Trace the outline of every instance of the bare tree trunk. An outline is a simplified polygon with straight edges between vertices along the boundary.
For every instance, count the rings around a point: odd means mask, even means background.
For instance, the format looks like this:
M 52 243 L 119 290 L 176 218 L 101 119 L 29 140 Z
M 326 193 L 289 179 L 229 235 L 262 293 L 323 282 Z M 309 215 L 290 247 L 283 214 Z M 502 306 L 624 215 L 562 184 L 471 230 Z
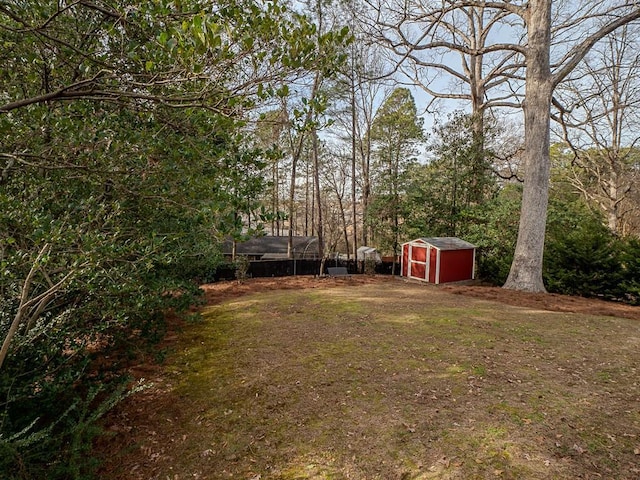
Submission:
M 306 162 L 305 169 L 305 218 L 304 235 L 307 236 L 309 235 L 309 209 L 310 211 L 309 204 L 309 162 Z
M 291 176 L 289 198 L 289 203 L 288 207 L 289 211 L 289 229 L 288 233 L 287 256 L 289 259 L 293 258 L 293 226 L 295 202 L 296 171 L 301 149 L 301 146 L 298 151 L 293 155 L 292 160 Z M 301 131 L 300 136 L 301 136 L 299 144 L 302 145 L 304 141 L 303 139 L 304 135 Z
M 272 169 L 272 182 L 273 182 L 271 194 L 271 198 L 272 212 L 274 214 L 271 219 L 271 235 L 279 235 L 279 224 L 280 220 L 279 211 L 280 207 L 279 198 L 280 195 L 279 188 L 278 162 L 275 160 Z
M 311 197 L 311 218 L 310 229 L 311 235 L 315 235 L 317 233 L 316 224 L 316 185 L 313 179 L 313 171 L 311 177 L 312 181 L 311 186 L 312 186 Z
M 504 288 L 533 292 L 545 292 L 542 276 L 543 253 L 548 201 L 548 188 L 550 176 L 550 111 L 553 86 L 550 65 L 551 0 L 531 0 L 527 14 L 528 40 L 528 52 L 526 62 L 526 98 L 524 106 L 525 136 L 524 160 L 525 166 L 525 177 L 518 237 L 512 266 Z
M 366 143 L 362 151 L 362 172 L 363 180 L 362 203 L 362 215 L 363 219 L 362 230 L 362 245 L 368 245 L 369 239 L 369 230 L 367 222 L 367 217 L 370 205 L 371 187 L 370 171 L 371 157 L 371 141 L 367 136 Z
M 471 87 L 472 119 L 473 164 L 472 186 L 469 198 L 466 199 L 467 207 L 470 204 L 476 205 L 482 203 L 483 199 L 482 179 L 485 173 L 483 170 L 485 162 L 484 119 L 485 111 L 485 95 L 484 80 L 482 76 L 483 58 L 480 54 L 479 56 L 472 56 L 470 61 L 474 72 L 471 78 L 470 87 Z
M 295 202 L 294 193 L 295 189 L 296 171 L 297 164 L 302 154 L 304 146 L 305 135 L 306 131 L 302 129 L 299 133 L 297 145 L 293 148 L 292 163 L 292 169 L 289 202 L 289 219 L 288 258 L 292 258 L 293 240 L 293 219 Z M 320 86 L 321 76 L 318 72 L 315 77 L 309 100 L 310 106 L 315 100 Z M 306 111 L 304 126 L 309 126 L 314 119 L 315 113 L 313 106 Z M 315 156 L 316 143 L 317 141 L 317 131 L 313 126 L 312 139 Z M 319 175 L 316 170 L 315 174 L 319 179 Z M 312 219 L 312 230 L 313 228 L 313 217 Z
M 392 275 L 396 276 L 397 268 L 397 258 L 399 254 L 399 227 L 400 223 L 399 219 L 400 215 L 400 197 L 399 192 L 400 170 L 400 163 L 402 155 L 400 148 L 400 144 L 398 144 L 396 153 L 393 156 L 391 168 L 391 183 L 393 203 L 393 252 Z
M 320 177 L 319 172 L 320 168 L 319 163 L 319 143 L 317 131 L 314 127 L 312 135 L 314 170 L 314 177 L 316 200 L 318 215 L 317 225 L 318 243 L 318 253 L 320 258 L 324 260 L 323 220 L 320 185 Z M 323 274 L 321 270 L 319 274 Z
M 352 68 L 351 75 L 351 97 L 352 143 L 351 175 L 352 179 L 351 186 L 352 216 L 352 224 L 353 228 L 352 237 L 352 250 L 353 258 L 357 261 L 357 238 L 357 213 L 356 180 L 356 160 L 357 152 L 356 135 L 357 131 L 356 112 L 355 72 Z M 345 226 L 345 233 L 346 231 L 346 224 Z
M 342 198 L 337 194 L 337 199 L 341 217 L 342 224 L 343 236 L 345 241 L 345 245 L 347 252 L 347 260 L 349 260 L 349 238 L 347 226 L 346 212 L 344 206 Z M 354 253 L 354 258 L 356 258 L 355 255 Z

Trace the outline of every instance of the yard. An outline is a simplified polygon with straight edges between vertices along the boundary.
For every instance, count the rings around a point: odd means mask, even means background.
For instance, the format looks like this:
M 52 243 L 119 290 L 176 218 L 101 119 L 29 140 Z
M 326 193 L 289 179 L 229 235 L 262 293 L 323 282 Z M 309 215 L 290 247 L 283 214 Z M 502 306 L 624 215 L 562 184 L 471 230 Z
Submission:
M 634 479 L 640 476 L 640 309 L 590 300 L 546 295 L 526 295 L 483 287 L 439 287 L 361 276 L 349 279 L 320 279 L 306 278 L 251 280 L 244 284 L 222 283 L 205 287 L 209 301 L 201 322 L 185 325 L 168 335 L 165 346 L 170 351 L 163 366 L 140 365 L 132 371 L 153 385 L 127 400 L 108 418 L 108 434 L 95 448 L 104 459 L 103 479 L 431 479 Z

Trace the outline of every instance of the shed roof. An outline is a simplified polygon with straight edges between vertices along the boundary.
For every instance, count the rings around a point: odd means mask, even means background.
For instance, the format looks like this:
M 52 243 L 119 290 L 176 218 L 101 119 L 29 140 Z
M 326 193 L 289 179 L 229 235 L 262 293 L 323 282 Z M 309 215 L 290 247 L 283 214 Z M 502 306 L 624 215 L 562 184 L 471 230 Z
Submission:
M 288 236 L 264 236 L 252 238 L 244 242 L 237 242 L 236 247 L 236 254 L 243 255 L 259 256 L 267 254 L 272 255 L 277 254 L 286 255 L 288 246 Z M 314 236 L 293 236 L 293 248 L 297 254 L 318 255 L 318 238 Z M 231 253 L 232 247 L 232 242 L 228 239 L 223 246 L 224 253 Z
M 432 246 L 441 250 L 457 250 L 477 248 L 472 244 L 456 237 L 423 237 L 417 240 Z

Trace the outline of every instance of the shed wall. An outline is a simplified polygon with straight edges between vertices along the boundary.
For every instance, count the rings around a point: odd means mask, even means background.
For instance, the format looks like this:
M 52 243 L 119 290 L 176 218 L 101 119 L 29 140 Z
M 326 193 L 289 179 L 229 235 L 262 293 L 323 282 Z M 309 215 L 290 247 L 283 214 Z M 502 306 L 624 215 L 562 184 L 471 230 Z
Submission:
M 438 260 L 438 255 L 439 251 L 435 248 L 430 248 L 429 275 L 428 281 L 431 283 L 439 283 L 437 280 L 440 266 Z
M 402 265 L 401 276 L 408 277 L 409 254 L 409 244 L 404 244 L 403 246 L 402 263 L 401 261 Z
M 441 265 L 439 283 L 452 282 L 456 281 L 469 280 L 473 278 L 474 252 L 471 248 L 470 250 L 459 250 L 441 251 Z

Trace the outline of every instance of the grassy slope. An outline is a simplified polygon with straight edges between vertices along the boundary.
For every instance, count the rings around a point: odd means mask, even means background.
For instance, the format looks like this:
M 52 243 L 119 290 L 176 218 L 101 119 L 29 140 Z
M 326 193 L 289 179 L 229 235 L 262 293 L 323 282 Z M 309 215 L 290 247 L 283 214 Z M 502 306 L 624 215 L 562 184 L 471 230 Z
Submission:
M 169 361 L 164 406 L 157 411 L 158 422 L 134 432 L 142 439 L 130 454 L 149 458 L 133 467 L 123 456 L 121 478 L 366 479 L 478 478 L 549 479 L 600 478 L 639 479 L 640 473 L 640 411 L 640 323 L 632 320 L 527 310 L 446 293 L 435 287 L 398 283 L 253 294 L 206 309 L 203 322 L 190 328 Z

